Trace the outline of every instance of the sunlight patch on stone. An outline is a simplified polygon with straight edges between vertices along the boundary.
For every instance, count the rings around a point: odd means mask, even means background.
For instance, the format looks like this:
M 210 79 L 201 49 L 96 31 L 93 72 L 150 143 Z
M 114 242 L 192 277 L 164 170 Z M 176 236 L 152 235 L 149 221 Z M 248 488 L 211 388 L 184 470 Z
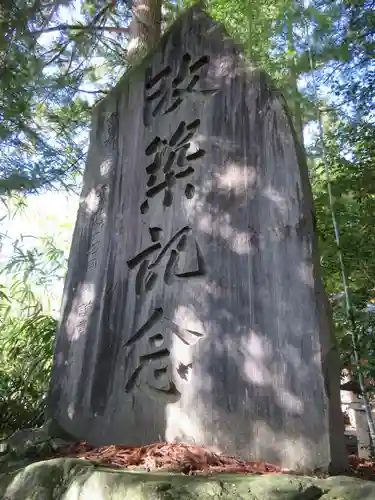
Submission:
M 73 342 L 78 340 L 85 329 L 94 303 L 95 295 L 95 285 L 92 283 L 83 283 L 78 288 L 77 294 L 73 301 L 72 309 L 67 319 L 66 328 L 67 337 Z

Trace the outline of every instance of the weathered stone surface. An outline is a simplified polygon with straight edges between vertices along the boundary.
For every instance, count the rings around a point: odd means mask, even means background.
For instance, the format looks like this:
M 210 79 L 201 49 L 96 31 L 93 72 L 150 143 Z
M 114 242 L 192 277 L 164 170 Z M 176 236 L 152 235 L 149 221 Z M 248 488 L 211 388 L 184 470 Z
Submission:
M 119 471 L 102 467 L 78 459 L 55 459 L 35 463 L 23 469 L 7 474 L 0 474 L 0 500 L 78 500 L 319 500 L 373 500 L 375 496 L 375 483 L 347 477 L 335 477 L 327 479 L 319 479 L 301 476 L 274 475 L 262 476 L 240 476 L 224 474 L 209 477 L 199 476 L 190 477 L 174 474 Z
M 331 461 L 335 469 L 343 468 L 346 460 L 339 395 L 339 371 L 331 334 L 327 302 L 319 276 L 313 221 L 313 208 L 305 160 L 299 148 L 284 101 L 265 75 L 250 66 L 221 28 L 199 10 L 191 9 L 175 24 L 154 52 L 126 76 L 106 99 L 97 106 L 93 118 L 90 148 L 64 292 L 61 326 L 57 336 L 48 411 L 67 431 L 94 444 L 144 444 L 161 440 L 194 442 L 228 454 L 269 461 L 286 467 L 306 469 L 326 468 Z
M 0 442 L 0 473 L 5 471 L 16 470 L 28 465 L 33 462 L 51 457 L 60 448 L 71 443 L 71 436 L 65 432 L 57 423 L 50 419 L 40 428 L 33 428 L 21 429 L 17 431 L 9 437 Z

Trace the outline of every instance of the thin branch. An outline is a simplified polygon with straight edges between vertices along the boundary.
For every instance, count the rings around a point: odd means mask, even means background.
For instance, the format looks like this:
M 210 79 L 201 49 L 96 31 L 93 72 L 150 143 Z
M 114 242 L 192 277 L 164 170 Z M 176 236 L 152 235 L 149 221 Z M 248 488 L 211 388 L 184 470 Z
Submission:
M 74 25 L 62 24 L 57 26 L 45 29 L 45 30 L 36 31 L 31 33 L 32 36 L 59 31 L 104 31 L 118 33 L 129 33 L 129 27 L 103 26 L 79 25 Z
M 83 89 L 73 85 L 68 85 L 68 87 L 75 91 L 80 92 L 87 94 L 91 94 L 96 95 L 99 93 L 105 94 L 105 95 L 109 94 L 110 90 L 100 89 L 93 90 L 89 90 Z
M 64 44 L 53 56 L 51 59 L 43 64 L 43 69 L 55 62 L 63 53 L 67 48 L 71 42 L 71 40 L 70 40 Z
M 116 6 L 116 0 L 111 0 L 108 4 L 103 7 L 93 18 L 90 23 L 90 26 L 93 27 L 99 20 L 103 20 L 104 19 L 107 12 Z

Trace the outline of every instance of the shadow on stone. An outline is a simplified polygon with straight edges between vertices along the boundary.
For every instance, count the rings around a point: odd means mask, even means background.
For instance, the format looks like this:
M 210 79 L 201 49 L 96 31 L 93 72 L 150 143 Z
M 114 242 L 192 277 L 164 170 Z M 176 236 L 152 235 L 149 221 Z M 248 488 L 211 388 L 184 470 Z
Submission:
M 185 441 L 207 446 L 224 453 L 273 462 L 289 468 L 345 470 L 346 465 L 340 397 L 338 359 L 333 340 L 327 300 L 319 276 L 319 265 L 313 223 L 313 208 L 306 163 L 295 136 L 285 102 L 266 75 L 250 66 L 220 26 L 196 8 L 188 10 L 140 65 L 129 72 L 106 99 L 100 102 L 94 112 L 89 153 L 65 286 L 61 325 L 56 342 L 48 411 L 68 433 L 96 445 L 117 444 L 139 445 L 157 441 Z

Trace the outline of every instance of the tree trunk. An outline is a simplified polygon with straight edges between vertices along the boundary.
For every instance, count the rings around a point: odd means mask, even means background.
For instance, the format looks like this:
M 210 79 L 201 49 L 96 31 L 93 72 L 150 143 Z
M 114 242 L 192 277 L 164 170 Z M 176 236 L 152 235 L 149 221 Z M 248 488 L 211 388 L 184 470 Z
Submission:
M 162 0 L 133 0 L 132 7 L 132 20 L 130 28 L 131 36 L 127 51 L 128 59 L 133 62 L 136 56 L 140 55 L 142 51 L 147 51 L 156 46 L 160 38 L 161 30 L 161 8 Z

